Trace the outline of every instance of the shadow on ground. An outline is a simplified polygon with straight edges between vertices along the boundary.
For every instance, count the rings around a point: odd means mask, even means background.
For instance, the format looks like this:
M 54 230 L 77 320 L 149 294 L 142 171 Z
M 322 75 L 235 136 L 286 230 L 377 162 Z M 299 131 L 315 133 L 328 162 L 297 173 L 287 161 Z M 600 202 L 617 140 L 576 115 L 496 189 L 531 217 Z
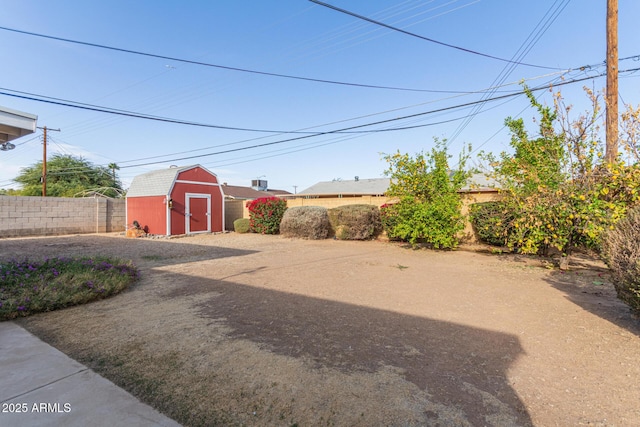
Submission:
M 410 315 L 249 286 L 233 282 L 190 278 L 186 280 L 176 277 L 175 283 L 187 283 L 166 294 L 167 298 L 179 298 L 185 296 L 197 296 L 196 308 L 202 316 L 214 319 L 225 319 L 225 323 L 232 328 L 231 336 L 256 342 L 277 354 L 310 359 L 320 367 L 326 366 L 346 372 L 374 372 L 385 366 L 399 368 L 406 379 L 428 393 L 432 401 L 462 410 L 472 425 L 492 425 L 491 419 L 505 415 L 517 425 L 531 425 L 531 420 L 523 404 L 512 388 L 507 375 L 508 368 L 524 352 L 517 336 Z M 437 414 L 426 413 L 428 417 L 437 418 Z
M 608 268 L 602 264 L 588 257 L 580 255 L 572 258 L 570 271 L 555 270 L 549 275 L 544 280 L 557 289 L 565 293 L 567 299 L 584 309 L 623 328 L 636 335 L 640 336 L 640 318 L 632 314 L 628 306 L 620 300 L 617 297 Z

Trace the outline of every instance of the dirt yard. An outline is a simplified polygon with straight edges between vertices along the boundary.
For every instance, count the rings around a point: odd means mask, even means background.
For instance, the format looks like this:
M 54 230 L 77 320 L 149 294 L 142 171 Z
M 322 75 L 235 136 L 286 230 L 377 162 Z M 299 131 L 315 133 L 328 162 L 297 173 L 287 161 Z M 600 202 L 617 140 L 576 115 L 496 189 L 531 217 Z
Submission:
M 0 259 L 97 254 L 133 259 L 141 270 L 142 279 L 129 290 L 111 299 L 19 320 L 19 324 L 77 360 L 84 363 L 186 426 L 228 425 L 449 426 L 640 426 L 640 323 L 616 297 L 603 264 L 585 259 L 576 260 L 573 271 L 562 273 L 537 259 L 466 251 L 442 252 L 408 249 L 389 242 L 293 241 L 276 236 L 238 235 L 231 233 L 169 240 L 127 239 L 116 234 L 0 240 Z

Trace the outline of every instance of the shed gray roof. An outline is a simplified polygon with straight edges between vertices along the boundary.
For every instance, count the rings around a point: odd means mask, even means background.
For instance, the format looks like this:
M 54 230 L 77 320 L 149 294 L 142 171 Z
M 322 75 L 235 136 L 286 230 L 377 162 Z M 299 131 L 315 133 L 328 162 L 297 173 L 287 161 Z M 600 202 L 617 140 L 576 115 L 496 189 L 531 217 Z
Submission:
M 341 195 L 345 196 L 352 195 L 383 195 L 387 190 L 391 182 L 390 178 L 375 178 L 371 179 L 364 179 L 343 181 L 341 180 L 320 182 L 296 194 L 303 196 L 334 196 Z M 473 174 L 462 189 L 462 191 L 494 191 L 498 184 L 493 180 L 488 178 L 483 174 Z
M 127 192 L 127 197 L 162 196 L 169 195 L 172 185 L 179 173 L 201 166 L 197 165 L 190 165 L 192 166 L 175 167 L 148 172 L 134 177 L 134 178 Z

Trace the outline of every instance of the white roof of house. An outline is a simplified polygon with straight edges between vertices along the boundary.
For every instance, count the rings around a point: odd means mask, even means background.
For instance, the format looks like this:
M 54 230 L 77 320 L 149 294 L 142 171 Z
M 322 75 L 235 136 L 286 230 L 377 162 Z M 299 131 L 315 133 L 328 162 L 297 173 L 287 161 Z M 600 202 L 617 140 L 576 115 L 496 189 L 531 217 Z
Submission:
M 139 175 L 134 178 L 127 192 L 126 197 L 162 196 L 169 195 L 173 184 L 178 174 L 184 171 L 202 166 L 196 165 L 191 166 L 173 167 L 166 169 L 156 170 Z
M 320 182 L 298 193 L 299 196 L 334 196 L 341 195 L 345 196 L 352 195 L 384 195 L 388 188 L 391 182 L 391 178 L 375 178 L 371 179 L 347 180 L 339 180 Z M 479 173 L 471 176 L 461 191 L 494 191 L 498 186 L 494 180 L 487 178 L 485 174 Z

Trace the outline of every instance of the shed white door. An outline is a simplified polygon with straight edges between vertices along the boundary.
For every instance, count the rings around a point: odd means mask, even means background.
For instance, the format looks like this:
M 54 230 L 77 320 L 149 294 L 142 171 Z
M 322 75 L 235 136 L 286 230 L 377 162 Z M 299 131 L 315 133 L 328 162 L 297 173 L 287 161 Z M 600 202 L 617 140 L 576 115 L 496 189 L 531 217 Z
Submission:
M 186 210 L 185 215 L 186 224 L 185 229 L 187 234 L 206 232 L 211 232 L 211 195 L 205 194 L 199 194 L 187 193 L 185 199 Z

